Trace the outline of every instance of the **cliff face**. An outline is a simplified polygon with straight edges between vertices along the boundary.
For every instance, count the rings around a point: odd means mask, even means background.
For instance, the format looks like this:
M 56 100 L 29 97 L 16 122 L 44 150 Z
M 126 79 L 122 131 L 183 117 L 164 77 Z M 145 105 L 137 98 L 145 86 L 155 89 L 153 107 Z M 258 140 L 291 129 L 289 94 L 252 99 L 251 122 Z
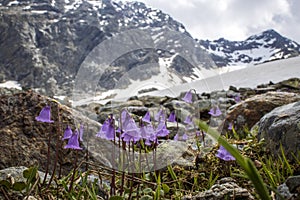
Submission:
M 168 15 L 158 10 L 147 8 L 143 3 L 116 3 L 108 0 L 102 1 L 53 1 L 48 0 L 40 1 L 23 1 L 4 1 L 0 6 L 1 17 L 0 22 L 0 72 L 5 80 L 17 80 L 24 87 L 37 88 L 43 93 L 51 95 L 59 93 L 69 93 L 73 81 L 80 66 L 91 51 L 103 41 L 111 39 L 119 33 L 129 30 L 137 29 L 146 30 L 152 40 L 154 47 L 163 46 L 172 51 L 154 49 L 140 49 L 120 55 L 113 63 L 104 63 L 113 66 L 106 69 L 103 77 L 98 77 L 100 86 L 106 89 L 114 88 L 119 77 L 138 66 L 149 62 L 159 64 L 159 59 L 170 59 L 171 56 L 176 57 L 175 61 L 171 60 L 168 73 L 178 72 L 180 76 L 191 76 L 193 71 L 186 61 L 179 56 L 173 56 L 181 49 L 180 44 L 174 47 L 174 43 L 181 39 L 175 38 L 164 38 L 164 32 L 169 31 L 176 32 L 180 36 L 192 39 L 182 24 L 174 20 Z M 160 72 L 156 69 L 148 71 L 145 77 L 138 77 L 146 79 Z M 198 47 L 198 57 L 207 54 Z M 193 43 L 189 52 L 196 51 Z M 207 68 L 213 64 L 206 64 Z M 140 34 L 141 38 L 146 37 Z M 169 44 L 172 48 L 167 48 Z

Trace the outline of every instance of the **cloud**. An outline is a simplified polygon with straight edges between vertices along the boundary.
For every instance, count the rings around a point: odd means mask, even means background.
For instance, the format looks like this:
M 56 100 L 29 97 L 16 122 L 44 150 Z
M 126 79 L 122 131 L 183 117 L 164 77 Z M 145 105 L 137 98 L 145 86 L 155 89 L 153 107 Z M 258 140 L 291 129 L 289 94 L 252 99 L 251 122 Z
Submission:
M 253 34 L 259 33 L 270 28 L 277 30 L 281 34 L 294 40 L 300 42 L 300 13 L 298 10 L 300 7 L 300 1 L 296 0 L 229 0 L 191 0 L 187 1 L 183 0 L 139 0 L 152 7 L 157 8 L 167 13 L 176 20 L 184 24 L 186 28 L 195 38 L 204 39 L 217 39 L 221 37 L 232 40 L 243 40 Z

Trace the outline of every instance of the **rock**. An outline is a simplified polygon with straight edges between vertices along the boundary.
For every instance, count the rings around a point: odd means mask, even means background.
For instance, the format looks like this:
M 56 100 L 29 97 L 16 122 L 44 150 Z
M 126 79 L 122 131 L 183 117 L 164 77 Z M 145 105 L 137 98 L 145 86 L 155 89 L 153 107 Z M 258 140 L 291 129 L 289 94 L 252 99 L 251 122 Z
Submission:
M 23 172 L 28 168 L 24 166 L 18 166 L 16 167 L 11 167 L 0 170 L 0 181 L 5 180 L 12 180 L 14 182 L 26 182 L 26 178 L 23 177 Z M 41 178 L 41 182 L 44 179 L 45 173 L 40 171 L 38 171 L 39 177 Z M 50 176 L 48 174 L 46 180 L 50 180 Z
M 50 98 L 38 94 L 31 91 L 19 91 L 19 93 L 6 95 L 2 95 L 0 101 L 0 128 L 1 139 L 0 142 L 0 169 L 16 166 L 39 166 L 39 170 L 46 171 L 47 159 L 48 136 L 50 135 L 51 139 L 50 150 L 50 158 L 51 162 L 49 172 L 52 172 L 55 155 L 57 150 L 56 143 L 59 142 L 59 146 L 58 150 L 60 154 L 58 161 L 62 168 L 63 174 L 68 174 L 72 168 L 73 159 L 75 155 L 72 151 L 62 149 L 66 142 L 60 142 L 67 125 L 70 125 L 73 130 L 80 124 L 85 125 L 84 135 L 84 139 L 89 138 L 92 143 L 95 134 L 99 131 L 101 124 L 86 117 L 77 111 L 66 106 L 60 104 L 56 101 Z M 35 118 L 46 104 L 51 106 L 52 119 L 54 123 L 50 124 L 36 121 Z M 79 151 L 79 160 L 81 161 L 85 159 L 86 151 Z M 108 162 L 99 155 L 97 159 L 100 162 Z M 109 147 L 107 147 L 107 143 L 103 143 L 98 149 Z M 60 125 L 58 125 L 58 108 L 60 115 Z M 86 146 L 86 142 L 82 142 L 82 147 Z M 91 155 L 90 159 L 93 160 Z
M 286 180 L 286 184 L 289 189 L 292 193 L 300 192 L 300 175 L 296 176 L 292 176 L 290 177 Z
M 292 176 L 288 178 L 285 182 L 277 187 L 277 189 L 280 195 L 285 199 L 294 200 L 298 200 L 300 196 L 300 177 L 299 175 L 297 176 Z M 281 200 L 281 199 L 278 194 L 277 196 L 276 194 L 276 200 Z
M 257 135 L 259 140 L 264 138 L 266 147 L 272 154 L 277 155 L 281 155 L 280 144 L 282 145 L 285 155 L 292 159 L 293 159 L 292 152 L 296 155 L 300 149 L 300 101 L 276 108 L 262 118 L 257 125 L 259 126 Z
M 250 194 L 248 190 L 243 188 L 239 187 L 234 180 L 230 177 L 226 177 L 218 181 L 218 183 L 213 185 L 210 189 L 200 193 L 194 196 L 186 196 L 181 199 L 184 200 L 214 200 L 233 199 L 254 200 L 254 197 Z
M 263 116 L 271 111 L 275 108 L 283 105 L 298 101 L 300 100 L 300 96 L 299 94 L 283 92 L 267 92 L 267 93 L 254 96 L 243 101 L 237 104 L 232 106 L 227 113 L 226 117 L 223 131 L 227 131 L 227 127 L 230 122 L 234 124 L 235 129 L 238 132 L 242 132 L 245 126 L 249 128 L 249 129 L 259 121 Z

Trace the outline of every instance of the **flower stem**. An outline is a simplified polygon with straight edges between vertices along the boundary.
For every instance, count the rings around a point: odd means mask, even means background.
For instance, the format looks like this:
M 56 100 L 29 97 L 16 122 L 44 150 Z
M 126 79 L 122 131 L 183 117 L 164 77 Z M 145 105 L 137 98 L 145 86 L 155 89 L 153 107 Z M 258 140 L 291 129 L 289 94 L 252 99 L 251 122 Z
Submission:
M 45 174 L 43 182 L 42 186 L 43 185 L 44 185 L 46 181 L 46 176 L 47 178 L 49 168 L 50 156 L 50 150 L 51 140 L 50 142 L 51 138 L 50 134 L 49 134 L 48 138 L 48 142 L 47 157 L 47 161 Z
M 58 119 L 57 126 L 56 144 L 55 151 L 56 149 L 55 157 L 54 166 L 52 174 L 47 187 L 48 189 L 54 177 L 56 170 L 58 160 L 58 156 L 60 147 L 60 138 L 59 136 L 61 132 L 60 125 L 60 118 L 59 107 L 59 103 L 57 106 Z
M 72 191 L 74 179 L 76 171 L 77 165 L 78 156 L 78 152 L 79 151 L 75 150 L 76 152 L 74 164 L 73 174 L 72 175 L 70 184 L 69 189 L 68 193 L 69 192 L 70 193 Z

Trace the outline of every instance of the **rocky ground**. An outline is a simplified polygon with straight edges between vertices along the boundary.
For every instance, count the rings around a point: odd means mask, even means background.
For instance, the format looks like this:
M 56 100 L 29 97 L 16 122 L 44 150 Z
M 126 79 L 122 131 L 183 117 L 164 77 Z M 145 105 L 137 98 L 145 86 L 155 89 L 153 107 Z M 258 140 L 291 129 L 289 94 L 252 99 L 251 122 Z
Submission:
M 0 145 L 0 171 L 10 167 L 39 165 L 39 170 L 45 171 L 47 163 L 47 157 L 48 137 L 51 137 L 50 155 L 52 165 L 55 160 L 57 145 L 60 147 L 58 161 L 58 165 L 63 174 L 69 173 L 72 167 L 73 152 L 62 148 L 64 144 L 60 140 L 67 125 L 70 125 L 73 129 L 80 124 L 86 125 L 85 140 L 90 136 L 96 134 L 102 123 L 110 113 L 119 113 L 120 109 L 127 108 L 137 119 L 145 114 L 147 110 L 156 111 L 163 107 L 169 113 L 174 110 L 180 109 L 182 117 L 195 112 L 195 110 L 192 106 L 181 100 L 184 94 L 180 95 L 178 98 L 160 97 L 151 97 L 147 96 L 139 97 L 132 97 L 126 102 L 110 102 L 105 105 L 93 104 L 82 106 L 75 109 L 64 105 L 55 100 L 38 94 L 32 91 L 20 91 L 12 89 L 0 89 L 1 98 L 0 101 L 0 132 L 1 136 Z M 300 149 L 300 80 L 296 78 L 276 83 L 270 83 L 261 85 L 256 88 L 239 88 L 231 87 L 226 91 L 219 91 L 210 93 L 194 94 L 193 99 L 197 109 L 196 114 L 202 119 L 207 121 L 211 126 L 222 125 L 218 127 L 223 133 L 227 132 L 228 123 L 232 123 L 238 133 L 245 128 L 258 130 L 258 139 L 265 138 L 267 147 L 271 153 L 277 154 L 279 151 L 279 142 L 281 142 L 288 158 L 293 152 L 296 156 Z M 52 124 L 38 122 L 34 119 L 45 105 L 50 105 L 52 109 Z M 216 105 L 219 106 L 223 113 L 219 121 L 207 114 L 211 108 Z M 102 163 L 109 162 L 99 155 L 89 155 L 89 161 Z M 188 154 L 188 156 L 185 161 L 177 163 L 188 163 L 188 165 L 193 165 L 193 154 Z M 79 152 L 80 161 L 87 159 L 87 150 Z M 179 126 L 183 120 L 179 118 Z M 239 96 L 241 100 L 235 98 Z M 172 133 L 172 127 L 170 129 Z

